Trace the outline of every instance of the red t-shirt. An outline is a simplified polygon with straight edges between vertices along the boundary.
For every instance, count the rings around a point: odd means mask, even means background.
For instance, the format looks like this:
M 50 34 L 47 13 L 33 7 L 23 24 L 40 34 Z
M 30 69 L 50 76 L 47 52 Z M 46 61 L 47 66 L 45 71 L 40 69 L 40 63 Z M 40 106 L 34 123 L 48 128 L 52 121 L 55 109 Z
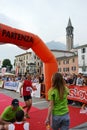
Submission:
M 18 124 L 14 123 L 15 129 L 16 130 L 24 130 L 24 123 Z
M 23 84 L 23 96 L 26 96 L 31 95 L 32 83 L 31 81 L 27 80 L 25 80 Z
M 8 127 L 9 130 L 29 130 L 29 123 L 27 122 L 16 122 L 13 124 L 9 124 Z

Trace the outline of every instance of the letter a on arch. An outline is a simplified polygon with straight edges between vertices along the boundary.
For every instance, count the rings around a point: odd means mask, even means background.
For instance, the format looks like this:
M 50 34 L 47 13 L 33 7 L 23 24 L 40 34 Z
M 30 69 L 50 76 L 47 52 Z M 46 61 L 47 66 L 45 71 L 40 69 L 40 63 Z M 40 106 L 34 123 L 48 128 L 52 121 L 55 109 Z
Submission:
M 55 56 L 53 54 L 48 48 L 44 42 L 36 35 L 33 34 L 29 32 L 27 32 L 14 28 L 11 27 L 3 24 L 0 24 L 0 43 L 2 44 L 6 44 L 8 43 L 13 44 L 21 48 L 22 49 L 26 50 L 30 48 L 34 51 L 39 58 L 43 61 L 44 65 L 44 69 L 45 85 L 45 92 L 46 98 L 47 100 L 47 95 L 48 91 L 51 86 L 51 78 L 52 74 L 58 71 L 58 68 Z

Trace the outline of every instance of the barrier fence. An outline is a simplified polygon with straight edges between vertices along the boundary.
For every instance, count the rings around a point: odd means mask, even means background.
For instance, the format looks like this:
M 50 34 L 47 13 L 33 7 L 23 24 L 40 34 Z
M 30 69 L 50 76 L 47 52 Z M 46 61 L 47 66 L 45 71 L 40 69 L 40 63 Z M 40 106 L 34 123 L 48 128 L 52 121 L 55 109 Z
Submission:
M 72 85 L 70 86 L 69 87 L 69 92 L 70 90 L 68 97 L 68 99 L 76 101 L 82 102 L 87 104 L 87 86 L 78 86 Z
M 70 85 L 72 86 L 68 86 L 69 90 L 69 92 L 68 99 L 71 100 L 82 102 L 86 104 L 87 104 L 87 86 L 82 86 Z M 3 86 L 3 81 L 0 81 L 0 88 L 6 88 L 4 89 L 15 90 L 16 92 L 20 92 L 19 91 L 21 85 L 21 82 L 17 82 L 19 81 L 15 82 L 9 81 L 10 82 L 5 82 Z M 33 85 L 35 85 L 37 89 L 36 91 L 32 91 L 31 95 L 33 96 L 31 97 L 36 97 L 40 98 L 41 96 L 45 98 L 46 97 L 45 92 L 46 94 L 45 89 L 45 84 L 41 83 L 43 84 L 37 83 L 33 83 Z

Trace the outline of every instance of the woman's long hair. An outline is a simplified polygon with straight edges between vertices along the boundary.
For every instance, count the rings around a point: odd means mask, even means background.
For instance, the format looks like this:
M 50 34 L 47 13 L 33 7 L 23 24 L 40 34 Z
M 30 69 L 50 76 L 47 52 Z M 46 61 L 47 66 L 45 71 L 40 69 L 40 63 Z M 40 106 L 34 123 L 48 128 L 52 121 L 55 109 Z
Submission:
M 60 99 L 63 99 L 63 97 L 65 89 L 65 83 L 63 77 L 61 73 L 54 73 L 52 77 L 52 88 L 54 88 L 58 89 L 58 91 Z

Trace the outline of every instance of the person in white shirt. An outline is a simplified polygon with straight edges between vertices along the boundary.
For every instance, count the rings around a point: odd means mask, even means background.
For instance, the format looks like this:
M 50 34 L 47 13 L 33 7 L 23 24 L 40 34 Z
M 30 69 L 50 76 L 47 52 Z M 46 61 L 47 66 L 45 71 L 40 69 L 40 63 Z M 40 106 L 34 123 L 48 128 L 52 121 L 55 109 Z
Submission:
M 83 86 L 83 77 L 81 73 L 79 73 L 77 77 L 76 84 L 78 86 Z
M 26 119 L 24 119 L 24 111 L 22 110 L 20 110 L 16 112 L 16 122 L 12 124 L 10 124 L 7 126 L 5 127 L 7 127 L 6 130 L 29 130 L 29 122 L 26 121 Z

